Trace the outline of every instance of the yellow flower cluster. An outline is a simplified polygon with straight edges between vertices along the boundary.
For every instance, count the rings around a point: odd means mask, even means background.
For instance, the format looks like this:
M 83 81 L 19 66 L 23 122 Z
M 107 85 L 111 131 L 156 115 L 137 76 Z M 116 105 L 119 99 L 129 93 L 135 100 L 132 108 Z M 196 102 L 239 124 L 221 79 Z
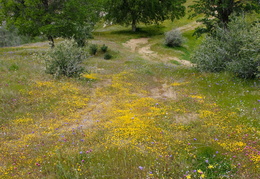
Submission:
M 78 109 L 82 108 L 86 106 L 89 100 L 87 96 L 80 93 L 80 89 L 75 86 L 77 85 L 72 83 L 66 82 L 44 81 L 37 81 L 34 86 L 33 90 L 29 91 L 28 95 L 32 96 L 25 102 L 30 103 L 37 103 L 39 106 L 41 103 L 48 104 L 49 108 L 54 110 L 57 113 L 61 113 L 60 109 L 67 112 L 72 112 Z
M 260 155 L 258 154 L 254 154 L 256 155 L 250 155 L 251 159 L 254 163 L 258 165 L 258 168 L 260 166 L 259 162 L 260 164 Z
M 219 142 L 217 143 L 221 146 L 226 150 L 233 152 L 238 151 L 242 151 L 243 149 L 246 145 L 247 144 L 241 141 L 238 141 L 236 142 L 228 140 L 228 141 L 223 142 Z
M 184 85 L 190 83 L 188 82 L 175 82 L 170 85 L 172 86 L 179 86 Z
M 14 119 L 13 123 L 18 125 L 23 124 L 30 124 L 34 122 L 35 121 L 31 118 L 19 118 L 15 120 Z
M 91 74 L 86 73 L 81 75 L 82 77 L 90 80 L 94 80 L 98 79 L 97 74 L 93 74 L 95 73 Z
M 210 118 L 216 115 L 215 114 L 215 113 L 211 111 L 205 110 L 200 110 L 198 111 L 199 113 L 199 117 L 203 119 L 206 118 Z
M 205 97 L 204 96 L 194 95 L 189 96 L 192 98 L 202 100 L 200 99 L 205 99 Z

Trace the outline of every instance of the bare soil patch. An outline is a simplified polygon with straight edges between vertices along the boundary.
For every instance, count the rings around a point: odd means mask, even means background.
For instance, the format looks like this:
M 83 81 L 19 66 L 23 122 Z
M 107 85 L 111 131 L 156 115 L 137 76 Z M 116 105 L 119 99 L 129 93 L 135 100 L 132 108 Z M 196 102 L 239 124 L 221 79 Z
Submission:
M 158 55 L 158 53 L 154 51 L 151 50 L 151 46 L 154 44 L 149 44 L 149 38 L 141 38 L 137 39 L 132 39 L 123 44 L 125 47 L 129 48 L 132 52 L 136 52 L 140 54 L 144 59 L 149 60 L 156 61 L 160 62 L 169 63 L 170 60 L 174 60 L 185 66 L 186 66 L 190 67 L 194 65 L 190 62 L 186 60 L 182 60 L 176 57 L 171 57 L 163 55 Z
M 136 48 L 143 44 L 148 44 L 149 38 L 140 38 L 138 39 L 132 39 L 123 44 L 124 46 L 130 48 L 132 52 L 134 52 L 138 49 Z

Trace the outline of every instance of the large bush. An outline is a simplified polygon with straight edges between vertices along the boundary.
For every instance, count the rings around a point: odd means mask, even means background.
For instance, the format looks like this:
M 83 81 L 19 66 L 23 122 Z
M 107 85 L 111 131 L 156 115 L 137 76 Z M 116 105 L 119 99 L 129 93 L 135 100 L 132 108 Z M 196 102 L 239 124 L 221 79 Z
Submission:
M 174 29 L 170 31 L 165 33 L 165 44 L 170 47 L 177 47 L 181 46 L 184 40 L 183 41 L 183 37 L 181 33 L 178 29 Z
M 42 57 L 45 60 L 46 64 L 46 73 L 54 75 L 56 77 L 64 76 L 71 77 L 79 77 L 82 72 L 84 72 L 84 69 L 82 65 L 83 60 L 87 58 L 87 54 L 86 49 L 78 47 L 77 43 L 73 40 L 65 40 L 65 41 L 59 44 L 55 47 L 46 52 Z
M 227 28 L 223 28 L 217 27 L 215 34 L 206 37 L 205 41 L 201 45 L 197 51 L 193 54 L 192 59 L 197 65 L 197 69 L 201 71 L 217 72 L 222 71 L 230 71 L 235 75 L 242 78 L 253 78 L 259 76 L 260 72 L 258 67 L 260 66 L 260 58 L 259 54 L 260 50 L 260 27 L 259 23 L 254 23 L 246 21 L 244 17 L 236 17 L 229 23 Z
M 2 26 L 0 21 L 0 47 L 17 46 L 27 42 L 29 42 L 30 39 L 28 37 L 22 36 L 18 34 L 18 30 L 17 29 L 13 27 L 9 29 L 7 29 L 6 24 L 5 26 L 4 22 Z

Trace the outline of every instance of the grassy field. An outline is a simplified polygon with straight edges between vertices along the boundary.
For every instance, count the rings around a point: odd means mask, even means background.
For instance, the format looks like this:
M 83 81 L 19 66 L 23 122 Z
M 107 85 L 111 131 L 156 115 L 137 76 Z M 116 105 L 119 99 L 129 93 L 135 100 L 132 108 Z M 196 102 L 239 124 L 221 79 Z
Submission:
M 164 32 L 190 24 L 192 20 L 185 19 L 173 23 L 167 21 L 159 26 L 140 26 L 139 33 L 132 33 L 129 28 L 115 25 L 97 29 L 94 33 L 94 39 L 88 42 L 100 45 L 106 44 L 113 57 L 110 61 L 103 59 L 104 54 L 99 51 L 97 55 L 90 57 L 84 61 L 84 65 L 90 74 L 85 74 L 79 79 L 71 79 L 67 78 L 55 79 L 44 72 L 45 64 L 43 60 L 36 58 L 34 54 L 48 50 L 48 45 L 44 42 L 9 48 L 0 48 L 0 178 L 44 178 L 48 179 L 95 178 L 171 178 L 175 179 L 184 178 L 242 178 L 258 179 L 260 172 L 260 145 L 259 141 L 260 99 L 260 80 L 245 81 L 235 78 L 227 73 L 214 74 L 208 73 L 199 73 L 192 68 L 172 60 L 162 60 L 167 58 L 174 57 L 185 60 L 189 60 L 190 54 L 202 40 L 192 37 L 193 29 L 187 29 L 182 33 L 186 39 L 184 46 L 175 49 L 166 47 L 163 43 Z M 148 41 L 136 45 L 134 51 L 125 45 L 129 40 L 144 38 Z M 144 47 L 148 47 L 148 52 L 140 54 L 139 50 Z

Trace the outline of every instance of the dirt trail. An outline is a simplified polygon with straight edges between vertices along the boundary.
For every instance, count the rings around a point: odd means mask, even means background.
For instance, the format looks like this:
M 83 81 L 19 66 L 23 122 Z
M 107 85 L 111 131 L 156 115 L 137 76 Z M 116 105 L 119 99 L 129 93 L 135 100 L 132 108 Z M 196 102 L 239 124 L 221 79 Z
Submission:
M 149 43 L 150 38 L 139 38 L 137 39 L 132 39 L 123 44 L 125 47 L 129 48 L 132 52 L 136 52 L 140 54 L 144 59 L 149 60 L 157 61 L 161 62 L 168 63 L 173 60 L 178 62 L 184 66 L 191 67 L 194 65 L 189 61 L 180 59 L 177 57 L 172 56 L 160 55 L 156 52 L 151 50 L 151 46 L 155 44 L 153 44 Z M 200 25 L 201 24 L 195 21 L 185 25 L 178 28 L 176 28 L 182 32 L 185 32 L 194 29 Z
M 186 66 L 190 67 L 194 65 L 190 62 L 186 60 L 182 60 L 176 57 L 164 56 L 166 55 L 160 55 L 156 52 L 151 50 L 151 46 L 154 45 L 149 43 L 149 38 L 140 38 L 138 39 L 132 39 L 123 44 L 125 47 L 130 48 L 131 51 L 139 53 L 144 59 L 149 60 L 157 61 L 167 63 L 172 60 L 176 61 L 185 66 Z

